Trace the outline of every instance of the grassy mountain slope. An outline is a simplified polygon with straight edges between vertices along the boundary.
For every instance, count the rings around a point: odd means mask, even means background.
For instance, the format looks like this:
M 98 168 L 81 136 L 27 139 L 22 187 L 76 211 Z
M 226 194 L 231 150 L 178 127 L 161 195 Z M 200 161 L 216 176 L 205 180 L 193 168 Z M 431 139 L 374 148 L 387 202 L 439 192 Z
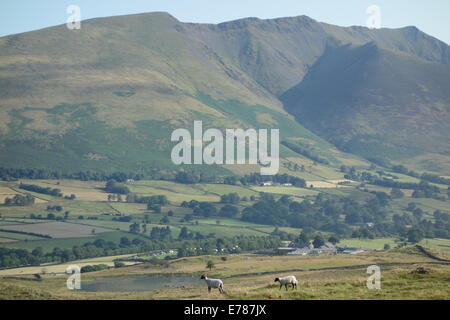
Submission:
M 436 160 L 450 156 L 448 136 L 450 132 L 450 66 L 433 62 L 428 62 L 413 56 L 381 48 L 376 43 L 372 42 L 362 46 L 353 47 L 348 45 L 337 48 L 331 48 L 318 60 L 302 83 L 285 93 L 282 98 L 288 110 L 297 116 L 298 120 L 309 128 L 327 138 L 344 150 L 375 159 L 384 158 L 401 161 L 407 158 L 428 153 L 441 154 Z M 442 171 L 450 169 L 447 164 L 435 162 L 435 167 L 439 167 Z
M 329 138 L 325 131 L 311 123 L 297 122 L 283 108 L 284 97 L 310 76 L 318 62 L 345 45 L 361 46 L 373 40 L 384 50 L 391 52 L 402 62 L 413 59 L 417 64 L 432 63 L 445 65 L 450 61 L 448 46 L 414 28 L 370 30 L 363 28 L 342 28 L 321 23 L 304 16 L 266 20 L 251 18 L 228 22 L 216 25 L 183 23 L 166 13 L 152 13 L 87 20 L 83 22 L 81 30 L 68 30 L 65 25 L 0 38 L 0 162 L 2 166 L 59 168 L 67 170 L 92 169 L 129 170 L 152 167 L 174 169 L 170 159 L 170 132 L 177 127 L 190 128 L 194 120 L 204 120 L 206 127 L 232 128 L 266 127 L 281 128 L 282 140 L 301 141 L 306 148 L 310 147 L 334 164 L 352 157 L 337 150 L 318 135 Z M 440 151 L 448 146 L 442 139 L 442 132 L 430 126 Z M 299 156 L 283 146 L 281 154 L 285 157 Z M 416 125 L 423 117 L 414 115 L 409 118 Z M 316 134 L 303 127 L 301 123 L 314 130 Z M 286 109 L 297 114 L 289 104 Z M 437 81 L 446 80 L 445 73 Z M 427 152 L 420 157 L 430 156 Z

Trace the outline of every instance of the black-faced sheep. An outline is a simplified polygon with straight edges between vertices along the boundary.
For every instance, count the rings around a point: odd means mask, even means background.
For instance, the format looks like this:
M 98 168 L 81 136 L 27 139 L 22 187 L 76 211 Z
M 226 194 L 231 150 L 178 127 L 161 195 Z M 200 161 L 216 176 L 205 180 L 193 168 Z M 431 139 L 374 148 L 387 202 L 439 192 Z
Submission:
M 220 293 L 224 294 L 223 284 L 222 280 L 218 279 L 209 279 L 206 275 L 202 275 L 201 278 L 202 279 L 207 283 L 208 288 L 208 292 L 211 292 L 211 288 L 215 288 L 219 289 Z
M 295 276 L 289 276 L 285 277 L 279 277 L 275 278 L 274 282 L 279 282 L 280 284 L 280 291 L 283 285 L 284 285 L 286 289 L 287 292 L 288 288 L 289 283 L 290 284 L 292 285 L 292 289 L 297 289 L 298 280 L 297 280 Z

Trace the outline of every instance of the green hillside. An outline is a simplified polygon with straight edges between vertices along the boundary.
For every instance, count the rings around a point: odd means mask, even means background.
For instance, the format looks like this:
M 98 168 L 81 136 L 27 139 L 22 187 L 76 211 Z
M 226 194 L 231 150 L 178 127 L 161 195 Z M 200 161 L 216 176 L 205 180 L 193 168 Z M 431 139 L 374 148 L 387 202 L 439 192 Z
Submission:
M 378 162 L 389 160 L 420 167 L 420 163 L 409 158 L 426 154 L 434 154 L 432 163 L 427 163 L 437 171 L 448 172 L 450 155 L 448 141 L 450 117 L 450 66 L 427 61 L 381 48 L 374 42 L 365 45 L 356 47 L 346 46 L 330 49 L 324 54 L 312 68 L 302 83 L 284 94 L 283 99 L 288 110 L 297 116 L 298 120 L 310 129 L 328 139 L 345 151 L 355 153 Z
M 299 144 L 303 152 L 282 146 L 282 158 L 308 158 L 312 154 L 321 157 L 333 166 L 339 166 L 346 159 L 362 160 L 337 150 L 327 140 L 344 150 L 373 159 L 373 154 L 365 151 L 364 138 L 371 143 L 383 140 L 386 144 L 373 152 L 392 161 L 407 156 L 412 166 L 421 170 L 448 172 L 448 98 L 447 94 L 449 51 L 447 45 L 413 28 L 371 30 L 364 28 L 343 28 L 318 22 L 305 16 L 267 20 L 248 18 L 216 25 L 184 23 L 166 13 L 153 13 L 95 19 L 82 22 L 82 30 L 68 30 L 65 25 L 0 38 L 0 165 L 4 167 L 52 168 L 67 171 L 85 170 L 130 171 L 152 168 L 167 170 L 178 169 L 170 162 L 170 134 L 174 128 L 191 128 L 194 120 L 204 120 L 204 127 L 231 128 L 280 128 L 281 140 Z M 357 68 L 341 70 L 331 76 L 317 65 L 324 61 L 331 67 L 339 62 L 349 49 L 348 63 L 353 64 L 353 58 L 358 59 L 358 53 L 371 40 L 379 50 L 377 61 L 355 61 Z M 390 115 L 389 107 L 393 105 L 397 109 L 411 103 L 398 126 L 368 124 L 364 114 L 377 124 Z M 335 122 L 332 114 L 357 93 L 361 99 L 360 107 L 375 104 L 384 108 L 371 108 L 369 113 L 361 113 L 348 104 L 348 112 L 339 112 Z M 318 116 L 304 118 L 296 103 L 307 99 Z M 368 85 L 358 80 L 372 70 L 378 75 Z M 367 98 L 367 90 L 387 80 L 389 85 L 380 86 L 376 95 Z M 352 84 L 366 85 L 366 92 L 350 86 L 341 91 L 339 85 Z M 315 106 L 314 94 L 320 91 L 325 104 Z M 393 65 L 400 74 L 386 78 L 382 70 L 392 70 Z M 231 168 L 210 167 L 201 169 L 226 173 Z M 305 96 L 297 97 L 298 88 L 312 87 Z M 356 123 L 367 130 L 353 130 L 349 124 Z M 326 87 L 322 87 L 323 71 L 329 81 Z M 297 116 L 297 121 L 283 109 L 283 101 L 287 110 Z M 342 92 L 342 99 L 337 99 L 332 93 L 337 91 Z M 401 87 L 391 85 L 406 80 L 410 80 Z M 334 87 L 332 81 L 346 79 Z M 393 95 L 399 95 L 398 99 L 389 99 Z M 300 106 L 307 113 L 308 106 Z M 424 122 L 425 127 L 415 131 Z M 371 63 L 372 69 L 363 68 Z M 334 129 L 339 135 L 330 134 Z M 337 105 L 326 103 L 333 100 Z M 294 101 L 285 99 L 290 95 Z

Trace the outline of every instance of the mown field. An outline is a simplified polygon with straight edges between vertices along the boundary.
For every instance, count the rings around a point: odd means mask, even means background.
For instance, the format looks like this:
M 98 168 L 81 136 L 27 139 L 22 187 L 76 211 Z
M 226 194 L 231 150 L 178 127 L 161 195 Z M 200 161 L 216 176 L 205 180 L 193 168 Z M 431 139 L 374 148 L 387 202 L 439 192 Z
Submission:
M 89 237 L 85 237 L 53 239 L 38 240 L 28 241 L 19 241 L 2 243 L 1 246 L 4 247 L 18 249 L 25 249 L 31 251 L 38 247 L 42 247 L 44 253 L 48 253 L 52 252 L 55 247 L 62 249 L 71 249 L 75 246 L 81 246 L 88 242 L 92 242 L 98 239 L 102 239 L 106 241 L 113 241 L 119 244 L 121 237 L 128 237 L 130 240 L 135 238 L 143 240 L 149 239 L 138 234 L 135 235 L 128 232 L 118 231 L 114 231 L 112 232 L 107 232 L 96 235 Z
M 66 263 L 58 264 L 44 264 L 40 266 L 35 266 L 18 268 L 10 269 L 0 270 L 0 277 L 13 276 L 22 276 L 38 274 L 52 274 L 52 276 L 56 274 L 65 274 L 68 267 L 75 265 L 81 267 L 89 265 L 105 264 L 111 267 L 114 266 L 114 260 L 119 259 L 124 259 L 129 258 L 134 256 L 134 254 L 128 254 L 124 255 L 120 255 L 79 260 Z M 124 263 L 127 265 L 134 265 L 137 263 L 133 262 L 125 261 Z
M 198 282 L 186 287 L 152 290 L 141 292 L 95 292 L 73 291 L 67 289 L 65 283 L 67 276 L 43 275 L 43 281 L 26 280 L 27 276 L 15 277 L 10 275 L 0 280 L 0 299 L 180 299 L 193 300 L 236 299 L 240 300 L 255 299 L 292 299 L 299 300 L 322 299 L 367 299 L 371 300 L 386 299 L 450 299 L 449 285 L 450 281 L 450 267 L 448 263 L 438 262 L 423 255 L 413 247 L 400 249 L 356 255 L 318 256 L 283 256 L 233 255 L 228 256 L 226 261 L 214 256 L 192 257 L 173 260 L 166 266 L 147 263 L 122 268 L 82 274 L 81 284 L 99 280 L 132 279 L 136 277 L 157 277 L 167 275 L 180 275 L 198 277 Z M 212 277 L 217 277 L 223 280 L 226 294 L 222 295 L 216 290 L 209 295 L 204 282 L 199 279 L 202 273 L 207 273 Z M 367 288 L 367 266 L 377 264 L 381 270 L 381 290 L 371 290 Z M 275 277 L 293 274 L 299 281 L 298 290 L 279 290 L 279 286 L 272 281 Z M 213 260 L 216 266 L 210 271 L 205 268 L 207 260 Z M 423 274 L 414 273 L 420 267 L 425 268 L 427 273 Z
M 94 229 L 88 226 L 83 225 L 64 222 L 48 222 L 44 223 L 31 224 L 31 223 L 26 224 L 12 225 L 2 226 L 2 230 L 9 231 L 16 231 L 26 233 L 33 233 L 43 235 L 47 235 L 54 239 L 63 238 L 89 237 L 94 234 L 98 234 L 106 232 L 110 232 L 114 230 L 98 227 Z

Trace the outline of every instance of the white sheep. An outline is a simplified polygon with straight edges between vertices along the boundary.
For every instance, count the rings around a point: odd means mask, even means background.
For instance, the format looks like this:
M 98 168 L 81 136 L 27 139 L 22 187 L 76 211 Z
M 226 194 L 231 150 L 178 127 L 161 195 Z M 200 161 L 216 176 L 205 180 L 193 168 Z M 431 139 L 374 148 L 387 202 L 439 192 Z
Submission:
M 206 275 L 202 275 L 201 278 L 202 279 L 207 283 L 208 288 L 208 292 L 211 292 L 211 289 L 214 288 L 218 288 L 220 292 L 221 293 L 223 294 L 224 293 L 223 284 L 222 280 L 218 279 L 209 279 Z
M 292 285 L 292 289 L 297 289 L 298 280 L 297 280 L 295 276 L 288 276 L 284 277 L 279 277 L 275 278 L 274 282 L 277 282 L 277 280 L 280 284 L 280 291 L 283 285 L 284 285 L 286 289 L 287 292 L 288 288 L 289 283 L 290 284 Z

